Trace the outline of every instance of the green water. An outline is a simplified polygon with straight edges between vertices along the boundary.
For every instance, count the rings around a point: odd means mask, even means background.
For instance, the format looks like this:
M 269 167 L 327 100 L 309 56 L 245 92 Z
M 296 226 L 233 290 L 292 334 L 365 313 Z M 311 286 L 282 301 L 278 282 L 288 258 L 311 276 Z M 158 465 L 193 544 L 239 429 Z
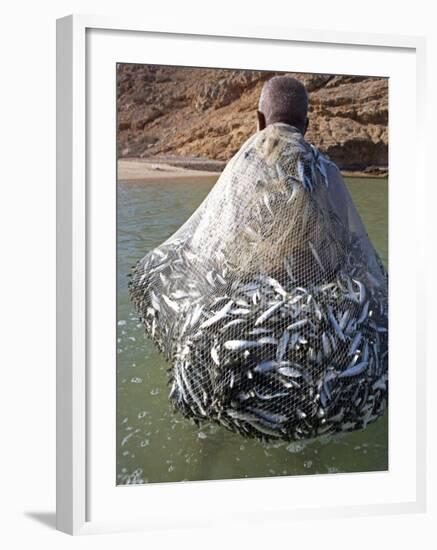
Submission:
M 172 234 L 190 215 L 211 188 L 211 184 L 177 182 L 141 185 L 131 184 L 118 184 L 118 284 L 117 403 L 117 484 L 235 478 L 386 470 L 388 466 L 388 423 L 387 414 L 364 431 L 323 438 L 307 443 L 285 443 L 265 444 L 245 439 L 218 426 L 207 423 L 200 428 L 171 410 L 168 402 L 167 365 L 144 334 L 128 298 L 126 274 L 137 260 Z M 348 186 L 354 201 L 366 225 L 369 235 L 385 263 L 388 259 L 387 180 L 348 178 Z

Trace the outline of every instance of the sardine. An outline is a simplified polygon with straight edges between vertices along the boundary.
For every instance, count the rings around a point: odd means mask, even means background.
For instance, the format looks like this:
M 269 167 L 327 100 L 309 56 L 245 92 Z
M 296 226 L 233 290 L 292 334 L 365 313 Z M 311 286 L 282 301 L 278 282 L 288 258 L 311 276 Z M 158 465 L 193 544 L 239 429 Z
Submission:
M 291 332 L 306 325 L 308 323 L 308 319 L 304 319 L 295 322 L 286 327 L 286 330 Z
M 264 336 L 266 337 L 262 337 L 258 340 L 258 344 L 261 345 L 265 345 L 269 344 L 276 345 L 278 344 L 278 340 L 275 338 L 271 336 Z
M 289 330 L 285 330 L 279 341 L 276 354 L 276 359 L 277 361 L 281 361 L 286 351 L 289 340 L 290 335 L 288 331 Z
M 257 347 L 261 345 L 258 341 L 238 340 L 230 340 L 226 342 L 225 341 L 224 346 L 225 348 L 231 351 L 236 351 L 244 349 L 253 348 Z
M 276 303 L 271 306 L 262 314 L 261 314 L 255 322 L 255 326 L 257 326 L 261 324 L 265 321 L 276 311 L 285 303 L 282 301 Z
M 296 378 L 302 377 L 302 372 L 297 369 L 293 367 L 285 366 L 278 368 L 278 372 L 283 375 L 287 377 Z
M 178 303 L 172 300 L 165 295 L 163 293 L 162 297 L 165 302 L 171 309 L 177 313 L 179 312 L 179 307 Z
M 318 264 L 322 271 L 325 271 L 325 269 L 315 248 L 311 241 L 308 241 L 308 244 L 311 251 Z
M 367 301 L 363 307 L 360 316 L 357 320 L 357 325 L 361 324 L 367 317 L 368 312 L 369 308 L 369 301 Z
M 220 365 L 220 361 L 217 348 L 216 347 L 212 347 L 211 350 L 211 356 L 215 364 L 218 366 Z
M 331 346 L 328 338 L 325 332 L 323 332 L 322 337 L 322 341 L 323 351 L 325 355 L 325 357 L 328 357 L 331 353 Z
M 233 300 L 230 300 L 224 307 L 207 320 L 200 325 L 200 328 L 203 329 L 213 325 L 222 319 L 227 315 L 231 308 L 233 304 Z
M 338 378 L 342 378 L 356 376 L 363 373 L 366 370 L 368 366 L 368 362 L 363 361 L 349 368 L 342 372 L 338 375 Z
M 360 332 L 358 332 L 355 336 L 352 342 L 348 352 L 348 356 L 352 356 L 356 351 L 361 341 L 362 337 L 362 333 Z

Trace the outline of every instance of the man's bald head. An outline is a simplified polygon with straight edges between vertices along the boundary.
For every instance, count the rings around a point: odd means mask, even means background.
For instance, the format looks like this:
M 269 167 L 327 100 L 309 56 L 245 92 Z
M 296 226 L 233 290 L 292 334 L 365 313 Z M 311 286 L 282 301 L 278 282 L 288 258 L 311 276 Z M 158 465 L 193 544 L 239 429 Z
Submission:
M 258 115 L 260 130 L 270 124 L 278 122 L 286 123 L 296 127 L 304 133 L 307 129 L 308 121 L 307 115 L 308 109 L 308 97 L 307 92 L 303 84 L 296 79 L 288 76 L 275 76 L 264 84 L 259 101 Z

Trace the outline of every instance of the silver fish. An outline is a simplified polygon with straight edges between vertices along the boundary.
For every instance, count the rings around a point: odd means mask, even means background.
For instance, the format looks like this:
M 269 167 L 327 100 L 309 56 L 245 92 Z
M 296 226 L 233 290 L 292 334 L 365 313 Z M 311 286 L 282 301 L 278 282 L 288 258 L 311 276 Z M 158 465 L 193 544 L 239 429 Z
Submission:
M 233 319 L 225 324 L 220 330 L 222 332 L 229 328 L 229 327 L 234 326 L 241 324 L 245 322 L 243 319 Z
M 254 396 L 263 401 L 268 401 L 276 399 L 281 397 L 285 397 L 289 396 L 289 392 L 278 392 L 270 394 L 263 394 L 260 392 L 256 390 L 254 390 Z
M 262 337 L 258 340 L 258 344 L 261 345 L 271 344 L 275 345 L 278 344 L 278 340 L 276 338 L 269 336 L 265 336 L 267 337 Z
M 386 378 L 384 377 L 382 377 L 377 380 L 377 381 L 373 383 L 372 388 L 372 390 L 381 390 L 385 391 L 387 388 Z
M 290 361 L 281 361 L 279 362 L 275 360 L 267 360 L 258 364 L 254 369 L 255 372 L 262 373 L 267 373 L 272 371 L 278 368 L 278 367 L 282 367 L 290 365 Z
M 288 417 L 287 416 L 275 413 L 272 413 L 263 409 L 255 408 L 251 407 L 249 410 L 258 416 L 264 419 L 269 422 L 277 424 L 283 423 L 287 421 Z
M 352 356 L 356 351 L 361 341 L 362 337 L 362 333 L 360 332 L 358 332 L 355 336 L 352 342 L 348 352 L 348 356 Z
M 203 329 L 208 327 L 216 323 L 222 319 L 227 315 L 231 308 L 233 304 L 233 300 L 230 300 L 224 307 L 207 320 L 200 325 L 200 328 Z
M 226 281 L 224 277 L 219 274 L 221 273 L 216 273 L 216 277 L 221 284 L 224 285 L 226 284 Z
M 367 317 L 368 312 L 369 308 L 369 301 L 367 301 L 363 307 L 360 317 L 357 320 L 357 324 L 361 324 Z
M 289 330 L 285 330 L 279 341 L 276 354 L 276 359 L 277 361 L 281 361 L 286 351 L 290 336 Z
M 286 330 L 292 332 L 290 331 L 294 331 L 298 328 L 300 328 L 302 327 L 308 323 L 308 319 L 304 319 L 295 322 L 286 327 Z
M 280 284 L 277 280 L 271 277 L 265 277 L 264 279 L 266 283 L 270 285 L 277 293 L 285 297 L 287 296 L 287 293 Z
M 360 305 L 363 305 L 366 295 L 366 292 L 364 284 L 360 281 L 356 279 L 352 279 L 357 285 L 359 288 L 359 301 Z
M 329 305 L 327 309 L 328 313 L 328 316 L 334 328 L 336 333 L 343 342 L 345 342 L 345 337 L 335 317 L 331 307 Z
M 157 297 L 153 291 L 152 290 L 149 292 L 151 301 L 152 307 L 158 311 L 161 311 L 161 309 L 159 301 Z
M 219 366 L 220 365 L 220 361 L 217 348 L 216 347 L 212 347 L 211 352 L 211 356 L 215 364 Z
M 247 423 L 251 425 L 254 429 L 263 434 L 278 438 L 281 437 L 281 434 L 276 432 L 273 428 L 269 428 L 265 426 L 264 426 L 258 422 L 254 421 L 247 421 Z
M 244 349 L 252 348 L 257 347 L 261 345 L 258 341 L 238 340 L 230 340 L 226 342 L 225 341 L 224 346 L 225 348 L 231 351 L 236 351 Z
M 350 310 L 346 310 L 342 315 L 339 321 L 339 325 L 341 330 L 344 331 L 344 329 L 345 329 L 350 316 Z
M 257 326 L 261 324 L 265 321 L 276 311 L 285 303 L 282 301 L 276 303 L 271 306 L 262 314 L 261 314 L 255 322 L 255 326 Z
M 177 313 L 179 312 L 179 307 L 178 303 L 172 300 L 165 295 L 163 293 L 162 297 L 165 302 L 171 309 Z
M 325 271 L 325 269 L 315 248 L 311 241 L 308 241 L 308 244 L 311 251 L 318 264 L 322 271 Z
M 250 331 L 249 332 L 250 335 L 254 335 L 267 334 L 271 333 L 274 331 L 272 329 L 268 329 L 260 327 L 259 328 L 255 328 Z
M 235 315 L 248 315 L 246 314 L 250 313 L 250 309 L 244 308 L 235 308 L 237 309 L 232 309 L 230 310 L 230 314 Z
M 180 370 L 181 372 L 181 376 L 186 388 L 190 395 L 193 400 L 199 409 L 202 415 L 206 416 L 206 412 L 191 385 L 187 375 L 184 368 L 182 366 Z
M 325 355 L 325 357 L 328 357 L 331 353 L 331 347 L 330 342 L 325 332 L 323 332 L 322 337 L 322 341 L 323 351 Z
M 342 378 L 356 376 L 363 373 L 367 368 L 368 366 L 368 362 L 363 361 L 349 368 L 342 372 L 338 375 L 338 378 Z
M 279 373 L 287 377 L 296 378 L 302 377 L 302 372 L 297 369 L 293 367 L 286 366 L 284 367 L 280 367 L 278 370 Z

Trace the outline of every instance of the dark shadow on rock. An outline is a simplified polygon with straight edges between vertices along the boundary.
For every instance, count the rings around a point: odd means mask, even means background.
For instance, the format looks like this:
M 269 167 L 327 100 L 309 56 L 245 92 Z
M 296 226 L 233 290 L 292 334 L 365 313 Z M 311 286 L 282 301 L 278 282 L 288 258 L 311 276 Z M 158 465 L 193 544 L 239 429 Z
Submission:
M 34 520 L 52 529 L 56 529 L 56 512 L 25 512 L 25 516 Z

